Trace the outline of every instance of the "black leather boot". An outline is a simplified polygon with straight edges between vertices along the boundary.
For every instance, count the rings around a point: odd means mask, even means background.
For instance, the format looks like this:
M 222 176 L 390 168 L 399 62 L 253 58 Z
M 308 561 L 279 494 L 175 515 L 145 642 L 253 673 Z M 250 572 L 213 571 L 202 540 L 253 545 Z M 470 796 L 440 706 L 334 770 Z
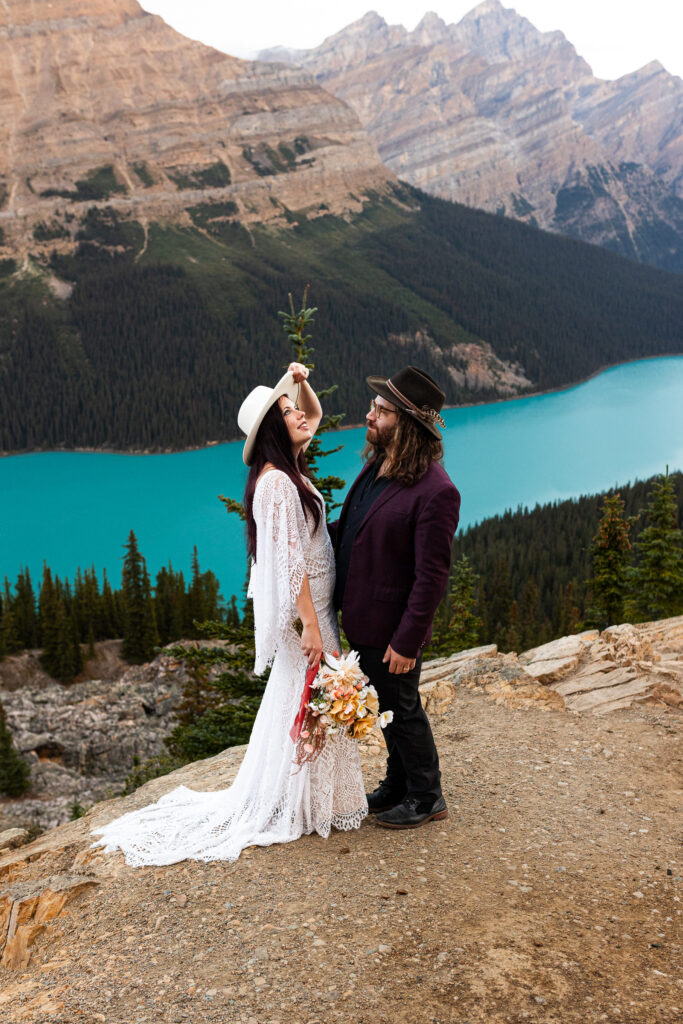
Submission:
M 376 814 L 382 812 L 387 811 L 401 803 L 405 796 L 405 791 L 398 791 L 392 787 L 383 782 L 371 793 L 367 794 L 368 808 L 370 813 Z
M 444 797 L 440 796 L 436 801 L 421 801 L 415 797 L 408 797 L 400 803 L 390 809 L 378 814 L 376 821 L 381 826 L 394 829 L 409 829 L 416 828 L 432 820 L 443 820 L 449 816 Z

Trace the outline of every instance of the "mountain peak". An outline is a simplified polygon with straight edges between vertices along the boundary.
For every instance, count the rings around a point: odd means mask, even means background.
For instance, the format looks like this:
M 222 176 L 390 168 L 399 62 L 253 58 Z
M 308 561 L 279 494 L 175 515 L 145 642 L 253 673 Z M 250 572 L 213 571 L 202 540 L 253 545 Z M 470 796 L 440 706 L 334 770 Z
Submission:
M 409 34 L 402 25 L 391 26 L 375 11 L 370 11 L 362 17 L 331 36 L 327 37 L 315 52 L 321 56 L 333 53 L 335 66 L 347 66 L 362 62 L 403 43 Z
M 484 0 L 467 14 L 454 28 L 454 35 L 470 49 L 481 54 L 489 59 L 501 59 L 513 60 L 520 59 L 539 49 L 559 46 L 573 48 L 561 31 L 544 33 L 539 30 L 527 19 L 511 8 L 504 7 L 500 0 Z
M 447 33 L 447 27 L 445 22 L 434 12 L 427 12 L 416 27 L 410 34 L 410 40 L 416 42 L 422 45 L 432 45 L 445 37 Z

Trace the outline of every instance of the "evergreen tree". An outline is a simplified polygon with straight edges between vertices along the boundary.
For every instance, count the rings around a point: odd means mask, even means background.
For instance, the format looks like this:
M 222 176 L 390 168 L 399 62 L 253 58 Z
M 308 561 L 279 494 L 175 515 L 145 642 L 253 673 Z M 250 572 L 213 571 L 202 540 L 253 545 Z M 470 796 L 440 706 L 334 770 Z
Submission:
M 556 635 L 561 636 L 568 635 L 577 631 L 579 626 L 581 617 L 580 604 L 580 596 L 577 600 L 577 595 L 578 585 L 574 579 L 564 587 L 560 604 L 558 627 L 556 631 Z
M 113 592 L 107 576 L 106 570 L 104 570 L 102 589 L 100 600 L 100 609 L 98 635 L 102 638 L 112 638 L 121 636 L 121 624 L 115 596 Z
M 538 586 L 531 576 L 524 585 L 519 612 L 519 636 L 520 650 L 529 650 L 535 645 L 539 612 L 539 593 Z
M 191 582 L 188 594 L 188 612 L 190 619 L 190 626 L 195 622 L 204 622 L 208 618 L 204 600 L 204 591 L 201 572 L 198 557 L 197 548 L 195 544 L 193 551 L 191 562 Z
M 447 649 L 443 653 L 453 653 L 477 646 L 480 641 L 482 623 L 476 612 L 476 589 L 479 578 L 474 572 L 467 556 L 463 556 L 453 567 L 450 586 L 450 619 L 446 644 Z
M 82 663 L 75 615 L 68 611 L 70 589 L 61 582 L 57 576 L 53 581 L 50 569 L 45 565 L 39 600 L 42 651 L 40 661 L 45 671 L 54 678 L 64 682 L 71 681 L 82 668 Z
M 327 514 L 341 505 L 334 501 L 334 492 L 343 489 L 345 481 L 335 475 L 319 476 L 319 460 L 341 450 L 343 444 L 327 450 L 322 449 L 322 434 L 330 430 L 337 429 L 344 417 L 343 412 L 335 415 L 325 415 L 306 451 L 306 460 L 315 485 L 323 497 Z M 306 332 L 313 323 L 317 307 L 307 307 L 309 285 L 305 286 L 300 311 L 295 311 L 292 294 L 288 293 L 289 311 L 281 311 L 277 314 L 282 320 L 282 326 L 292 346 L 294 361 L 304 364 L 311 370 L 315 366 L 310 360 L 315 350 L 308 343 L 313 339 Z M 316 393 L 322 401 L 337 392 L 336 384 Z
M 87 642 L 89 637 L 99 636 L 101 612 L 101 603 L 98 582 L 94 567 L 82 573 L 79 566 L 74 582 L 74 601 L 78 633 L 81 642 Z
M 509 566 L 507 558 L 503 557 L 497 560 L 494 566 L 493 575 L 489 584 L 487 580 L 487 597 L 488 633 L 493 642 L 502 647 L 506 645 L 506 633 L 510 620 L 510 613 L 513 599 L 511 586 Z
M 162 567 L 156 576 L 155 595 L 155 614 L 161 646 L 190 634 L 185 631 L 185 624 L 190 621 L 187 609 L 187 598 L 182 572 L 176 573 L 169 562 L 168 568 Z
M 624 621 L 625 615 L 624 603 L 627 589 L 628 572 L 632 554 L 629 533 L 634 519 L 624 517 L 624 504 L 621 495 L 617 493 L 604 499 L 600 523 L 590 549 L 593 574 L 587 585 L 590 591 L 590 602 L 587 611 L 588 619 L 596 624 L 601 629 Z
M 683 613 L 683 534 L 678 525 L 678 511 L 675 491 L 667 468 L 666 472 L 655 481 L 649 494 L 645 515 L 647 524 L 636 543 L 637 563 L 629 578 L 629 610 L 634 618 L 640 621 L 671 617 Z
M 344 417 L 344 413 L 324 416 L 315 434 L 306 451 L 306 461 L 312 475 L 313 482 L 323 498 L 327 515 L 342 504 L 334 501 L 334 493 L 345 486 L 345 481 L 335 475 L 319 476 L 320 460 L 341 450 L 343 444 L 323 451 L 321 438 L 322 434 L 339 426 Z M 317 311 L 317 307 L 307 307 L 309 285 L 305 286 L 300 311 L 295 310 L 291 292 L 288 296 L 290 311 L 279 311 L 278 315 L 282 320 L 282 326 L 290 342 L 292 359 L 305 365 L 310 369 L 314 369 L 314 364 L 310 360 L 314 350 L 308 343 L 313 339 L 306 332 L 314 321 L 314 315 Z M 224 504 L 227 511 L 238 515 L 244 520 L 244 511 L 241 501 L 220 495 L 220 499 Z M 324 400 L 337 392 L 337 384 L 317 392 L 318 399 Z
M 140 553 L 134 532 L 131 530 L 125 548 L 126 552 L 123 563 L 121 592 L 124 618 L 122 656 L 131 663 L 141 663 L 151 659 L 158 641 L 150 581 L 144 558 Z
M 0 793 L 12 797 L 18 796 L 25 792 L 29 786 L 30 771 L 28 766 L 18 754 L 6 718 L 4 707 L 0 704 Z
M 236 597 L 233 593 L 229 606 L 226 611 L 226 615 L 225 620 L 227 628 L 233 628 L 239 625 L 240 621 Z
M 20 571 L 15 588 L 15 598 L 13 604 L 13 609 L 18 633 L 21 640 L 22 648 L 34 648 L 38 646 L 38 620 L 35 597 L 29 571 L 26 567 Z
M 9 581 L 5 577 L 4 586 L 4 592 L 0 599 L 0 605 L 2 609 L 2 617 L 0 621 L 0 656 L 20 652 L 24 646 L 15 607 L 16 601 L 12 596 Z
M 519 608 L 517 602 L 513 599 L 510 609 L 507 625 L 502 633 L 500 645 L 501 650 L 507 652 L 512 651 L 519 652 L 523 646 L 521 637 L 520 618 Z

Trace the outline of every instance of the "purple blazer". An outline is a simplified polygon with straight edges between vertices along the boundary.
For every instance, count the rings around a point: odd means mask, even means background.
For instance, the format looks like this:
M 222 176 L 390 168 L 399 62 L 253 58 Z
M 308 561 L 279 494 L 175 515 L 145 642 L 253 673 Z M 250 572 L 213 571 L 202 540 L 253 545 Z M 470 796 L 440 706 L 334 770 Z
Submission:
M 373 504 L 362 523 L 354 541 L 342 608 L 342 626 L 352 646 L 370 646 L 385 649 L 388 644 L 403 657 L 416 658 L 430 639 L 434 614 L 447 586 L 451 557 L 451 545 L 459 520 L 460 495 L 443 468 L 434 461 L 424 477 L 410 488 L 392 481 Z M 334 548 L 355 488 L 369 469 L 364 467 L 345 500 L 339 519 L 328 527 Z

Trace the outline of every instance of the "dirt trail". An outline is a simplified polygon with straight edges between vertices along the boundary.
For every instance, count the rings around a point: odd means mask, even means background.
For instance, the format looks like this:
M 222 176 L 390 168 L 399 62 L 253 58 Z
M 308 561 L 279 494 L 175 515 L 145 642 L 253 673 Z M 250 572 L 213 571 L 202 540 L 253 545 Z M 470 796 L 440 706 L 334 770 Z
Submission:
M 86 828 L 119 812 L 115 805 L 100 805 L 87 817 L 16 853 L 35 852 L 9 872 L 16 886 L 58 871 L 89 873 L 100 883 L 80 893 L 36 941 L 24 970 L 1 970 L 0 1021 L 129 1024 L 190 1021 L 253 1024 L 308 1024 L 349 1019 L 358 1023 L 435 1024 L 527 1021 L 590 1024 L 595 1021 L 672 1024 L 683 1016 L 680 879 L 680 712 L 646 705 L 601 717 L 491 704 L 479 690 L 459 689 L 445 714 L 434 722 L 451 817 L 410 832 L 388 832 L 368 820 L 357 833 L 305 838 L 288 845 L 247 851 L 235 865 L 186 863 L 168 868 L 130 870 L 118 856 L 87 855 Z M 362 756 L 369 786 L 381 776 L 382 754 L 369 749 Z M 233 775 L 240 752 L 228 756 L 211 789 Z M 210 764 L 185 769 L 206 780 Z M 153 794 L 137 792 L 135 802 L 147 802 Z

